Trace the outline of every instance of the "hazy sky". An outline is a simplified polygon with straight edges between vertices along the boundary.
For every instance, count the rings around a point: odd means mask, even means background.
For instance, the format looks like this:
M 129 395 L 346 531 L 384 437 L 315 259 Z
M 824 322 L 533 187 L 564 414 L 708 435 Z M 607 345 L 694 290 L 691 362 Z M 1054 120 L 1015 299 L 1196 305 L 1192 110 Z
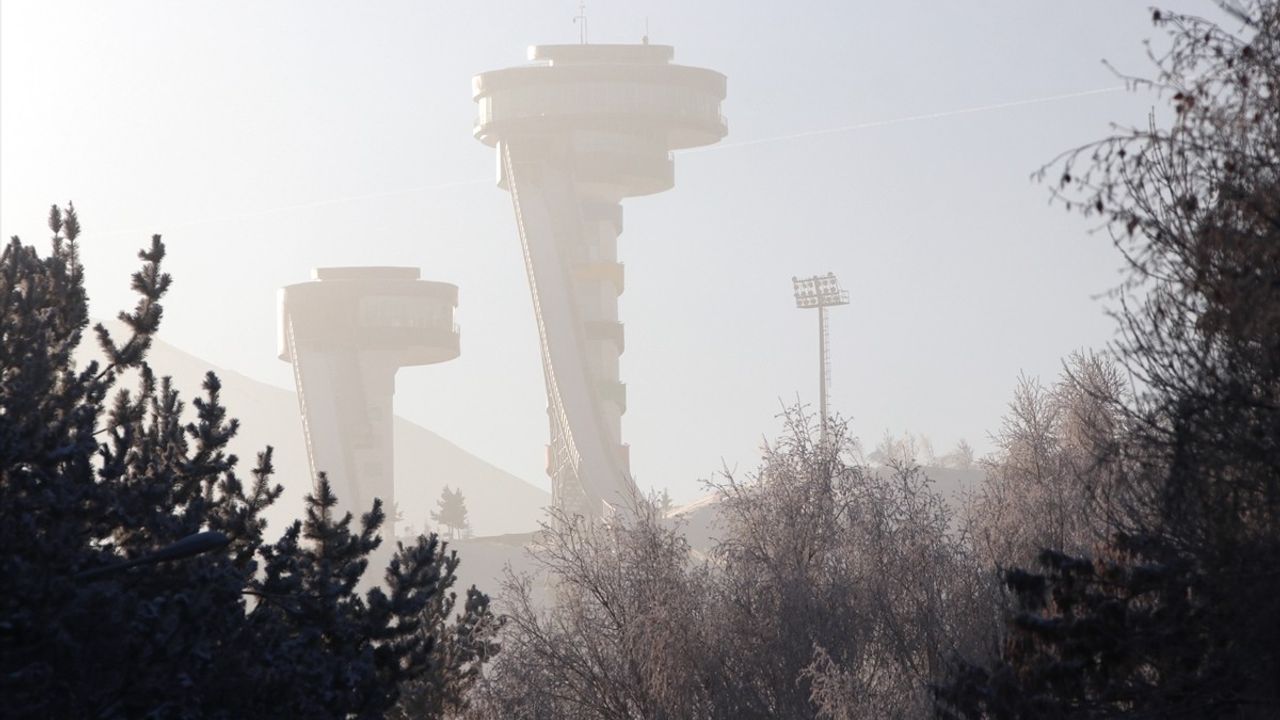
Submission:
M 1140 74 L 1148 68 L 1141 40 L 1157 37 L 1145 0 L 1022 0 L 781 3 L 638 1 L 588 3 L 591 41 L 637 42 L 648 28 L 652 42 L 675 45 L 677 62 L 716 69 L 728 76 L 728 137 L 720 148 L 678 155 L 674 191 L 627 201 L 619 252 L 628 273 L 620 308 L 627 334 L 621 379 L 629 386 L 624 428 L 637 480 L 686 501 L 721 463 L 753 468 L 761 437 L 777 433 L 780 402 L 817 402 L 816 317 L 793 307 L 790 277 L 835 271 L 851 294 L 852 304 L 831 313 L 832 403 L 870 447 L 886 429 L 927 434 L 941 454 L 962 437 L 985 451 L 1020 371 L 1050 379 L 1072 349 L 1103 345 L 1113 334 L 1096 295 L 1115 283 L 1118 257 L 1082 220 L 1053 205 L 1029 174 L 1058 152 L 1106 133 L 1110 121 L 1142 122 L 1154 99 L 1119 91 L 1076 95 L 1121 85 L 1100 60 Z M 448 364 L 399 371 L 396 410 L 482 457 L 544 488 L 545 402 L 536 333 L 509 197 L 493 184 L 495 153 L 472 138 L 471 75 L 525 62 L 527 45 L 578 41 L 573 1 L 165 2 L 6 0 L 0 6 L 0 232 L 44 244 L 47 205 L 74 199 L 86 230 L 83 247 L 94 314 L 105 317 L 135 302 L 127 286 L 136 251 L 153 231 L 165 235 L 174 282 L 162 338 L 215 364 L 291 388 L 290 368 L 275 357 L 276 288 L 308 279 L 313 266 L 364 264 L 420 265 L 424 278 L 459 284 L 463 356 Z M 1163 5 L 1210 12 L 1208 0 Z

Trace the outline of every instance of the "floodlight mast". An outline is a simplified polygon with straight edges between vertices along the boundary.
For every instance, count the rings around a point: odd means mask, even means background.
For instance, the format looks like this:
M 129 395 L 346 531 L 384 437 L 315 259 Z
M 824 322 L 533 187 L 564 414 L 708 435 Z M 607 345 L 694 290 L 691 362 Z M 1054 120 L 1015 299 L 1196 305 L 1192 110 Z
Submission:
M 826 322 L 826 307 L 849 304 L 849 295 L 840 286 L 834 274 L 829 272 L 825 275 L 800 279 L 793 276 L 794 295 L 797 307 L 801 309 L 818 309 L 819 359 L 819 394 L 820 438 L 825 440 L 828 415 L 828 393 L 827 388 L 830 380 L 828 334 Z

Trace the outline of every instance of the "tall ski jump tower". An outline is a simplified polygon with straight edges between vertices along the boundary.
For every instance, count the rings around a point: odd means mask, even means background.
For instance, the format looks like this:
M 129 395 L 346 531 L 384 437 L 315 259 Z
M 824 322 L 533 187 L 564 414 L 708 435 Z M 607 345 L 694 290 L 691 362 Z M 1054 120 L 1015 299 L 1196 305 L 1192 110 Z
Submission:
M 454 319 L 458 287 L 447 283 L 420 281 L 417 267 L 341 267 L 315 269 L 312 281 L 283 287 L 279 293 L 279 357 L 293 365 L 307 452 L 312 476 L 324 471 L 332 483 L 342 508 L 357 517 L 370 509 L 374 497 L 382 498 L 384 510 L 390 518 L 394 499 L 392 402 L 395 375 L 399 367 L 443 362 L 459 356 L 460 338 Z M 394 547 L 394 542 L 383 542 L 383 548 Z
M 621 441 L 621 417 L 626 408 L 625 386 L 619 381 L 619 358 L 624 346 L 617 299 L 624 289 L 623 265 L 617 259 L 617 239 L 622 230 L 622 198 L 658 193 L 674 186 L 673 150 L 713 144 L 726 135 L 727 127 L 720 108 L 726 92 L 726 77 L 710 70 L 672 64 L 672 46 L 585 44 L 530 47 L 531 65 L 486 72 L 473 78 L 473 96 L 479 107 L 474 137 L 498 150 L 499 186 L 511 193 L 540 336 L 551 433 L 547 462 L 556 507 L 595 518 L 614 508 L 625 508 L 633 495 L 628 446 Z

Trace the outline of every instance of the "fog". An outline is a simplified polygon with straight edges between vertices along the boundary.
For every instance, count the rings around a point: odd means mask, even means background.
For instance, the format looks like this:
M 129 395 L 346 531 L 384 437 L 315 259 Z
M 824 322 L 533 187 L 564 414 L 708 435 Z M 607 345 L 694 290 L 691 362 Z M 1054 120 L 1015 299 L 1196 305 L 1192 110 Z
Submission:
M 1117 1 L 951 3 L 557 2 L 10 0 L 0 6 L 0 264 L 0 717 L 298 717 L 483 720 L 1278 717 L 1280 708 L 1280 67 L 1280 0 L 1177 1 L 1158 9 Z
M 817 3 L 794 9 L 743 3 L 589 4 L 591 43 L 639 43 L 642 36 L 674 48 L 674 62 L 725 74 L 727 136 L 716 144 L 676 151 L 673 190 L 626 200 L 617 256 L 627 270 L 618 310 L 627 336 L 619 374 L 627 393 L 622 429 L 637 484 L 692 502 L 721 464 L 745 469 L 758 461 L 760 438 L 777 432 L 782 404 L 818 402 L 815 320 L 792 302 L 790 277 L 836 272 L 852 303 L 831 313 L 831 405 L 870 446 L 886 432 L 925 434 L 941 455 L 963 438 L 983 455 L 1019 372 L 1050 378 L 1069 350 L 1106 343 L 1113 332 L 1094 296 L 1115 285 L 1118 263 L 1104 239 L 1085 236 L 1086 223 L 1051 206 L 1030 174 L 1059 152 L 1101 133 L 1114 118 L 1143 118 L 1153 99 L 1124 91 L 1102 58 L 1121 68 L 1143 68 L 1139 38 L 1152 35 L 1145 12 L 1100 1 L 1065 4 L 995 3 L 977 9 L 906 3 Z M 496 186 L 495 153 L 471 137 L 477 112 L 469 82 L 478 73 L 527 63 L 528 46 L 579 41 L 576 3 L 273 3 L 17 2 L 3 5 L 0 124 L 0 232 L 39 237 L 39 208 L 72 199 L 88 230 L 84 249 L 93 314 L 105 318 L 132 302 L 125 282 L 133 252 L 153 231 L 165 235 L 176 285 L 167 306 L 164 340 L 206 362 L 291 390 L 292 369 L 276 358 L 276 292 L 325 266 L 390 265 L 418 267 L 424 279 L 458 285 L 461 355 L 455 362 L 402 369 L 396 376 L 395 412 L 545 490 L 546 403 L 536 328 L 509 196 Z M 299 428 L 254 429 L 254 439 Z

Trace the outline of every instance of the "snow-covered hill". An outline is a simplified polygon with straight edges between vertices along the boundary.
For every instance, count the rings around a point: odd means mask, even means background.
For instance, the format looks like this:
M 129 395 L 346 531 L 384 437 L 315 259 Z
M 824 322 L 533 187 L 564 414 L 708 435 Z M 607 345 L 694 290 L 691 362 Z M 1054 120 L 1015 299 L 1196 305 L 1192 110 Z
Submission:
M 445 484 L 463 490 L 473 531 L 478 536 L 535 531 L 543 508 L 550 503 L 549 493 L 462 450 L 431 430 L 397 417 L 394 426 L 397 501 L 406 523 L 421 532 Z M 204 374 L 212 369 L 223 383 L 222 399 L 230 414 L 240 420 L 240 431 L 231 448 L 241 457 L 240 471 L 247 477 L 258 451 L 269 444 L 275 448 L 276 480 L 286 487 L 282 498 L 267 512 L 271 527 L 277 529 L 300 515 L 304 496 L 311 487 L 302 434 L 302 427 L 295 393 L 207 363 L 157 339 L 147 359 L 158 375 L 171 375 L 189 409 L 191 398 L 200 395 Z M 96 341 L 90 331 L 80 347 L 80 363 L 99 357 Z M 125 337 L 124 330 L 114 323 L 107 325 L 117 338 Z

